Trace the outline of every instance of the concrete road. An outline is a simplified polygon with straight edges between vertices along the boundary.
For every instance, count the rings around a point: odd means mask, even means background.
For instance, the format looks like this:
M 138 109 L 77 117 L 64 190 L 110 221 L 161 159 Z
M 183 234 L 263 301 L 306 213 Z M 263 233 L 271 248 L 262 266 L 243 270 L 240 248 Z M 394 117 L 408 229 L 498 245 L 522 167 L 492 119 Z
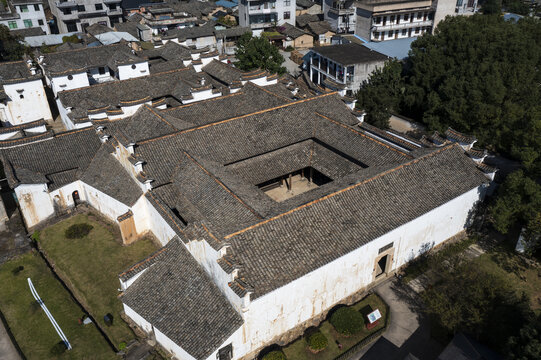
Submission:
M 284 62 L 282 65 L 286 68 L 288 73 L 294 76 L 296 76 L 300 74 L 301 73 L 301 69 L 298 64 L 297 64 L 290 59 L 290 52 L 282 51 L 284 50 L 279 50 L 280 54 L 284 57 Z
M 364 360 L 402 360 L 410 353 L 421 360 L 434 360 L 440 354 L 444 347 L 430 337 L 429 321 L 422 312 L 422 304 L 417 294 L 408 287 L 401 284 L 394 279 L 381 285 L 375 289 L 376 293 L 383 298 L 390 308 L 391 319 L 387 330 L 381 338 L 370 346 L 363 349 L 351 358 L 355 360 L 359 359 Z
M 22 360 L 18 353 L 9 336 L 3 324 L 0 320 L 0 360 Z

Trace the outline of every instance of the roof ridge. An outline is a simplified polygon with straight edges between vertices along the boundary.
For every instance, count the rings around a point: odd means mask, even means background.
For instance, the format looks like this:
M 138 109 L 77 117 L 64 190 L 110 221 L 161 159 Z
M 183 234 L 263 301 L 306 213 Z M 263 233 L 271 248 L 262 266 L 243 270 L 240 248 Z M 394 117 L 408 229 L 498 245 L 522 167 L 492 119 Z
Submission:
M 267 93 L 276 97 L 287 100 L 289 102 L 293 101 L 292 100 L 274 93 L 266 89 L 262 86 L 258 85 L 254 83 L 251 83 L 254 85 L 261 90 L 262 90 Z
M 226 123 L 235 120 L 272 111 L 291 106 L 314 100 L 320 99 L 326 97 L 330 95 L 336 94 L 336 91 L 327 93 L 312 97 L 295 101 L 280 105 L 270 108 L 261 110 L 251 113 L 234 117 L 216 122 L 199 126 L 192 128 L 183 130 L 173 133 L 150 139 L 145 140 L 139 143 L 141 145 L 150 142 L 190 132 Z
M 405 153 L 376 139 L 373 138 L 346 125 L 339 122 L 319 113 L 316 110 L 315 114 L 335 124 L 353 132 L 357 134 L 373 141 L 379 144 L 404 156 L 411 158 L 413 158 L 413 156 Z
M 52 54 L 59 54 L 69 52 L 75 52 L 79 51 L 96 49 L 104 47 L 111 47 L 115 46 L 124 45 L 123 43 L 118 43 L 116 44 L 102 45 L 90 47 L 85 47 L 77 49 L 72 49 L 64 50 L 44 55 L 46 56 Z
M 185 67 L 183 68 L 170 70 L 159 73 L 150 74 L 145 76 L 141 76 L 123 80 L 114 81 L 109 81 L 97 84 L 85 86 L 83 87 L 72 89 L 62 91 L 58 94 L 65 93 L 69 93 L 74 92 L 85 89 L 91 88 L 95 88 L 113 84 L 121 82 L 133 81 L 134 80 L 146 79 L 148 78 L 171 73 L 175 72 L 179 72 L 191 69 L 191 67 Z
M 242 91 L 240 91 L 235 93 L 231 93 L 227 95 L 215 97 L 203 100 L 177 106 L 166 109 L 160 111 L 164 112 L 170 111 L 178 109 L 192 106 L 197 104 L 210 102 L 213 101 L 233 96 L 240 95 L 242 94 Z
M 152 108 L 145 104 L 144 107 L 146 108 L 153 114 L 165 123 L 176 131 L 179 130 L 175 127 L 164 118 L 156 112 Z
M 399 165 L 360 182 L 339 190 L 335 192 L 314 200 L 290 210 L 272 217 L 250 226 L 225 236 L 224 239 L 229 239 L 235 236 L 285 216 L 333 197 L 342 193 L 353 189 L 389 174 L 408 166 L 429 158 L 439 153 L 460 145 L 457 144 L 451 144 L 417 158 L 413 159 L 410 161 Z

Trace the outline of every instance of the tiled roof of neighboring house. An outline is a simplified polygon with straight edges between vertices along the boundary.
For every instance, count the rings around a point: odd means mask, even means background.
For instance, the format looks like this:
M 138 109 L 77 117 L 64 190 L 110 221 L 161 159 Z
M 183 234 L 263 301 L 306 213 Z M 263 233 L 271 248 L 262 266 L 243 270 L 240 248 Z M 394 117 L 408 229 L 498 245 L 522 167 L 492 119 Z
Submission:
M 325 57 L 345 66 L 369 62 L 384 61 L 388 60 L 388 57 L 376 51 L 371 50 L 361 45 L 354 43 L 349 43 L 347 44 L 333 45 L 313 48 L 313 51 L 320 54 Z
M 97 35 L 113 31 L 114 30 L 109 27 L 98 23 L 95 23 L 85 28 L 85 32 L 89 34 L 94 36 Z
M 293 39 L 296 39 L 304 35 L 308 35 L 306 32 L 288 23 L 284 23 L 284 24 L 278 27 L 279 32 Z
M 138 25 L 141 25 L 134 22 L 132 22 L 126 21 L 126 22 L 114 24 L 114 27 L 116 31 L 122 32 L 126 32 L 136 38 L 139 38 Z
M 48 181 L 50 188 L 55 189 L 74 181 L 78 178 L 78 173 L 84 171 L 88 166 L 102 144 L 92 128 L 88 128 L 57 134 L 53 137 L 49 137 L 42 141 L 36 141 L 29 145 L 20 146 L 1 150 L 8 181 L 12 188 L 20 184 L 36 183 L 36 179 L 29 174 L 37 175 L 41 178 L 45 177 Z M 5 141 L 3 146 L 8 146 Z
M 12 35 L 23 37 L 22 38 L 34 36 L 39 36 L 44 35 L 46 34 L 44 30 L 40 27 L 31 27 L 33 28 L 29 28 L 14 30 L 9 30 Z
M 170 30 L 168 30 L 166 35 L 161 38 L 165 39 L 178 38 L 182 42 L 188 39 L 195 39 L 203 37 L 209 37 L 214 36 L 214 22 L 209 22 L 204 25 L 200 26 L 188 27 L 180 29 L 179 28 Z
M 311 32 L 316 35 L 319 35 L 324 34 L 328 32 L 332 32 L 332 30 L 330 24 L 326 21 L 318 21 L 316 22 L 309 22 L 307 25 L 307 29 Z
M 121 301 L 131 308 L 156 328 L 197 360 L 204 359 L 208 357 L 228 338 L 241 326 L 243 322 L 241 317 L 231 305 L 207 274 L 195 260 L 178 238 L 174 238 L 165 247 L 162 254 L 123 294 Z
M 103 66 L 107 66 L 115 70 L 120 65 L 145 62 L 145 60 L 133 54 L 126 42 L 105 46 L 89 47 L 68 51 L 63 51 L 45 54 L 41 64 L 47 76 L 58 76 L 76 73 L 85 72 L 89 69 Z
M 486 177 L 476 169 L 474 163 L 464 155 L 459 147 L 451 145 L 435 151 L 364 180 L 359 181 L 344 189 L 309 203 L 225 237 L 231 244 L 235 258 L 243 263 L 241 274 L 255 290 L 252 298 L 256 298 L 288 283 L 344 255 L 470 190 L 486 182 Z
M 300 27 L 300 28 L 304 28 L 311 22 L 316 22 L 321 20 L 319 16 L 318 15 L 304 14 L 302 15 L 296 16 L 296 25 Z
M 143 193 L 141 189 L 118 161 L 114 157 L 109 151 L 109 146 L 102 146 L 97 152 L 93 159 L 81 176 L 80 180 L 128 206 L 133 206 Z
M 192 51 L 188 48 L 182 45 L 176 43 L 171 40 L 161 47 L 148 50 L 142 50 L 137 52 L 137 55 L 143 58 L 148 59 L 153 59 L 160 58 L 167 61 L 183 59 L 181 60 L 190 60 L 192 59 L 191 55 Z
M 101 44 L 105 45 L 109 45 L 118 43 L 122 41 L 134 42 L 138 41 L 138 39 L 127 32 L 113 31 L 95 35 L 95 37 Z
M 238 82 L 242 79 L 243 75 L 242 71 L 229 65 L 217 60 L 213 60 L 206 65 L 202 67 L 202 70 L 214 78 L 223 83 L 228 85 Z
M 38 127 L 47 125 L 46 121 L 42 119 L 34 121 L 24 123 L 13 126 L 7 127 L 0 127 L 0 134 L 10 133 L 13 132 Z
M 240 91 L 236 93 L 199 102 L 179 106 L 161 111 L 161 113 L 170 115 L 183 121 L 191 123 L 195 125 L 203 125 L 256 112 L 268 108 L 281 105 L 289 102 L 288 99 L 277 96 L 263 88 L 248 82 L 244 86 Z
M 190 95 L 191 91 L 213 84 L 212 79 L 204 73 L 196 73 L 194 69 L 190 67 L 157 74 L 120 81 L 112 81 L 77 89 L 60 92 L 58 96 L 63 106 L 72 108 L 69 116 L 75 123 L 79 119 L 86 119 L 89 110 L 119 110 L 123 104 L 156 100 L 165 97 L 171 97 L 179 100 Z M 201 85 L 201 79 L 205 79 L 205 85 Z
M 0 85 L 7 84 L 22 82 L 30 80 L 39 78 L 39 76 L 33 76 L 30 71 L 30 70 L 25 61 L 16 61 L 12 62 L 0 62 Z
M 477 140 L 475 136 L 471 135 L 468 135 L 457 131 L 449 127 L 446 131 L 445 134 L 446 135 L 448 139 L 465 143 L 469 144 L 474 142 Z
M 239 37 L 245 33 L 249 32 L 250 34 L 252 31 L 250 27 L 244 27 L 236 26 L 238 27 L 234 27 L 221 30 L 215 30 L 215 34 L 217 38 L 228 38 Z

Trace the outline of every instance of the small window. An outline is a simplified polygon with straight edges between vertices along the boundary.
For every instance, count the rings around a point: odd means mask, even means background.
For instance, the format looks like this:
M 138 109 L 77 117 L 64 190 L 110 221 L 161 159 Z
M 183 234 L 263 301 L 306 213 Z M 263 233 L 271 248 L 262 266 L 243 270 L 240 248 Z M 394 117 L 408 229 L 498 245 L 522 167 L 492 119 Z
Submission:
M 409 19 L 409 14 L 404 14 L 403 17 L 404 21 L 408 21 Z
M 403 29 L 402 32 L 402 36 L 406 36 L 407 34 L 407 29 Z
M 19 95 L 20 99 L 24 99 L 24 95 L 20 94 L 22 95 Z
M 285 0 L 284 3 L 285 6 L 288 7 L 291 5 L 291 0 Z
M 42 26 L 44 25 L 44 21 L 42 19 L 38 19 L 38 23 L 41 27 Z
M 393 36 L 393 31 L 392 30 L 388 32 L 388 36 L 391 37 Z
M 68 15 L 72 13 L 72 10 L 69 8 L 65 9 L 62 10 L 64 15 Z M 70 31 L 69 29 L 68 31 Z
M 110 10 L 116 10 L 117 6 L 116 4 L 110 4 L 109 7 Z
M 78 31 L 77 26 L 78 25 L 74 22 L 66 22 L 66 24 L 68 32 L 73 32 Z
M 33 24 L 31 19 L 26 19 L 28 20 L 23 20 L 25 28 L 29 28 L 33 27 Z
M 72 75 L 68 75 L 67 79 L 68 77 L 68 80 L 73 80 L 73 76 Z
M 78 5 L 77 7 L 77 11 L 80 12 L 85 12 L 85 10 L 86 10 L 84 5 Z
M 29 12 L 28 6 L 26 5 L 21 5 L 20 7 L 19 5 L 20 12 Z
M 34 4 L 34 10 L 36 11 L 40 11 L 40 9 L 39 4 Z
M 381 23 L 382 19 L 380 15 L 379 17 L 376 17 L 375 22 L 377 24 Z
M 420 28 L 418 27 L 416 28 L 415 29 L 415 34 L 418 34 L 420 32 Z
M 136 65 L 134 63 L 131 67 L 132 69 L 136 69 Z
M 284 12 L 284 19 L 290 19 L 290 13 L 291 12 L 288 11 Z
M 17 29 L 17 25 L 16 21 L 9 21 L 8 24 L 10 29 Z
M 421 19 L 423 15 L 422 14 L 420 11 L 417 15 L 417 19 Z
M 95 4 L 95 9 L 98 10 L 103 10 L 103 4 L 99 3 L 100 4 Z
M 105 69 L 104 67 L 100 67 L 99 66 L 98 71 L 100 75 L 104 75 L 105 73 Z

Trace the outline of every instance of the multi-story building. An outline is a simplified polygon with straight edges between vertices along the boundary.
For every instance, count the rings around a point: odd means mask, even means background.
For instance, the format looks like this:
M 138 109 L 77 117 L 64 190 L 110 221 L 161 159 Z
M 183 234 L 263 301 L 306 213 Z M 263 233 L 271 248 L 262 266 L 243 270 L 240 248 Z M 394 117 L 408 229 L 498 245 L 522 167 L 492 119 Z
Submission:
M 49 0 L 49 4 L 57 26 L 59 33 L 82 31 L 87 27 L 96 23 L 112 27 L 114 24 L 122 22 L 122 10 L 120 4 L 122 0 Z
M 46 20 L 43 7 L 43 4 L 41 0 L 12 0 L 5 2 L 0 2 L 0 24 L 7 26 L 11 30 L 34 28 L 40 27 L 46 34 L 50 33 Z
M 239 4 L 239 24 L 243 27 L 250 27 L 257 34 L 259 30 L 286 23 L 293 25 L 295 25 L 296 7 L 296 0 L 275 0 L 265 1 L 241 0 Z
M 360 87 L 363 81 L 367 80 L 370 74 L 378 68 L 383 67 L 388 57 L 378 52 L 369 49 L 364 46 L 352 42 L 352 43 L 312 48 L 312 54 L 308 64 L 310 78 L 314 84 L 337 91 L 343 96 L 352 96 Z
M 330 23 L 333 30 L 337 33 L 345 34 L 350 34 L 355 32 L 356 16 L 356 12 L 353 0 L 323 0 L 323 7 L 324 19 Z
M 473 14 L 477 9 L 477 0 L 453 0 L 355 0 L 323 0 L 323 11 L 325 19 L 331 24 L 331 28 L 338 33 L 347 34 L 352 33 L 370 41 L 379 41 L 399 39 L 419 36 L 427 32 L 431 33 L 438 23 L 448 15 L 452 16 L 462 14 Z
M 427 32 L 431 32 L 434 26 L 434 16 L 435 10 L 432 5 L 432 0 L 418 0 L 397 2 L 393 0 L 362 0 L 356 2 L 357 10 L 357 20 L 355 34 L 371 41 L 379 41 L 419 36 Z

